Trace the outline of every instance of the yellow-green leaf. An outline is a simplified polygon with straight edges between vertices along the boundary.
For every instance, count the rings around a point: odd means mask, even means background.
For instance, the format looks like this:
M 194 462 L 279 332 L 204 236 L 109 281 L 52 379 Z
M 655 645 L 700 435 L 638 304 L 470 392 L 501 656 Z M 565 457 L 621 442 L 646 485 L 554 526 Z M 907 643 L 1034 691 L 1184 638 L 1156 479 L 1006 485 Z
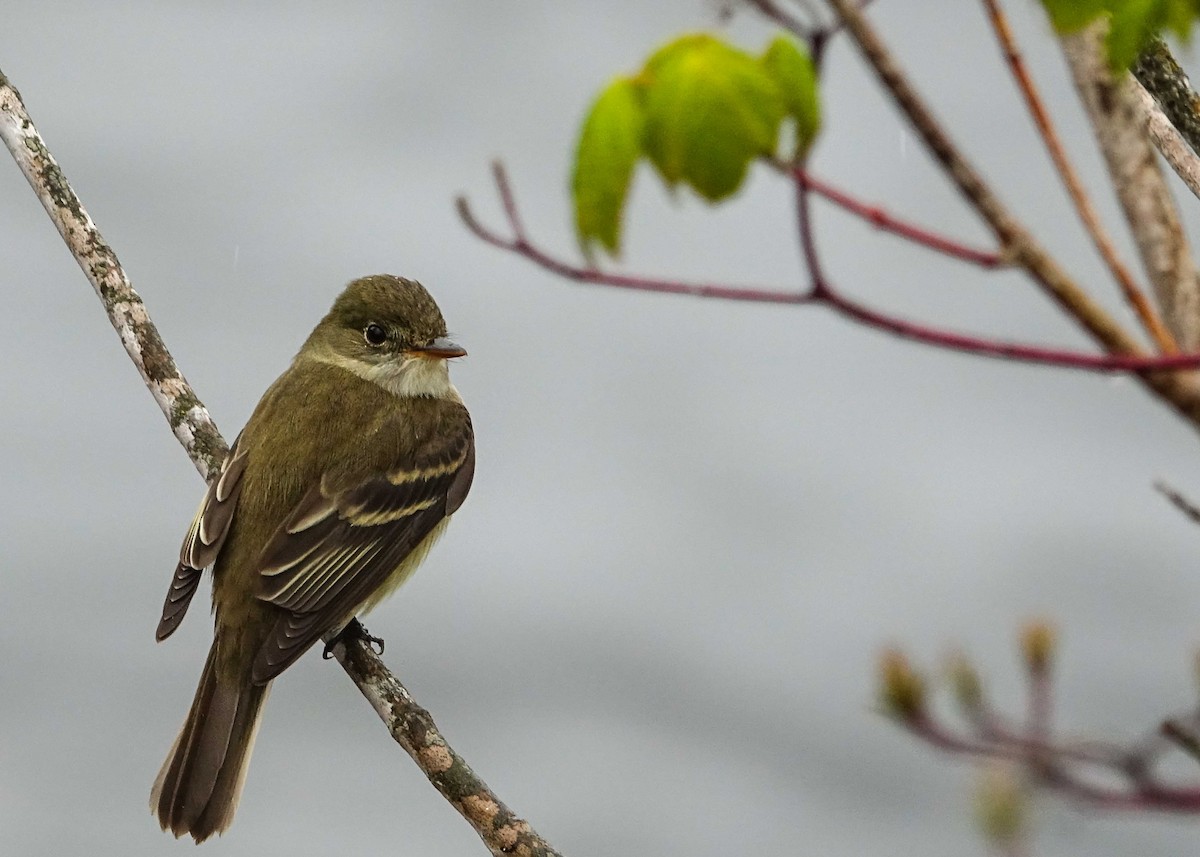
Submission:
M 1110 65 L 1115 72 L 1128 68 L 1153 37 L 1169 30 L 1184 39 L 1189 39 L 1193 23 L 1200 14 L 1200 2 L 1196 0 L 1041 0 L 1058 32 L 1074 32 L 1102 16 L 1108 16 L 1109 26 L 1106 47 Z
M 788 115 L 795 121 L 796 129 L 797 157 L 803 154 L 816 138 L 821 126 L 821 112 L 818 83 L 815 69 L 807 50 L 789 36 L 779 35 L 771 42 L 761 60 L 768 73 L 779 87 L 786 104 Z
M 1110 3 L 1110 27 L 1107 39 L 1107 48 L 1111 67 L 1115 70 L 1124 70 L 1132 64 L 1144 45 L 1148 43 L 1154 32 L 1162 24 L 1158 19 L 1165 5 L 1161 0 L 1125 0 L 1119 3 Z
M 614 256 L 619 253 L 622 212 L 636 163 L 640 156 L 644 119 L 636 82 L 627 78 L 619 78 L 611 83 L 597 98 L 585 120 L 576 150 L 572 187 L 577 237 L 585 256 L 590 256 L 592 242 L 597 241 Z
M 1106 0 L 1042 0 L 1053 25 L 1058 32 L 1065 33 L 1075 32 L 1085 26 L 1107 10 Z
M 751 159 L 774 153 L 780 125 L 788 109 L 779 87 L 763 65 L 748 54 L 707 35 L 689 35 L 661 48 L 647 63 L 641 77 L 645 90 L 645 151 L 667 184 L 686 183 L 711 202 L 733 194 L 741 185 Z

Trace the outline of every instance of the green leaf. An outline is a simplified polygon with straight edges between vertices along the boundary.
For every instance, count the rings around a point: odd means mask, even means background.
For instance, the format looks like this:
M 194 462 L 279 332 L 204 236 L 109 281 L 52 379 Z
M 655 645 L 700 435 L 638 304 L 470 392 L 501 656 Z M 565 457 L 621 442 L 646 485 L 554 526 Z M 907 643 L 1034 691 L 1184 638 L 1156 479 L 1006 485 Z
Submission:
M 643 74 L 647 79 L 651 78 L 669 63 L 693 51 L 703 50 L 706 45 L 720 42 L 708 33 L 690 33 L 679 37 L 656 50 L 647 60 L 643 67 Z
M 1070 33 L 1081 29 L 1108 10 L 1110 4 L 1105 0 L 1042 0 L 1044 6 L 1055 29 L 1061 33 Z
M 577 237 L 584 255 L 590 257 L 592 242 L 597 240 L 613 257 L 619 253 L 622 212 L 637 161 L 640 156 L 644 119 L 637 83 L 629 78 L 620 78 L 613 81 L 597 98 L 585 120 L 577 146 L 572 181 L 572 189 Z
M 1106 46 L 1110 65 L 1115 72 L 1128 68 L 1155 35 L 1170 31 L 1187 40 L 1190 36 L 1193 23 L 1200 14 L 1200 2 L 1196 0 L 1042 0 L 1052 23 L 1060 33 L 1075 32 L 1105 14 L 1110 19 Z
M 1110 66 L 1115 70 L 1122 70 L 1129 67 L 1161 23 L 1161 15 L 1165 10 L 1163 0 L 1127 0 L 1110 4 L 1110 27 L 1107 39 L 1107 45 Z
M 641 74 L 645 91 L 645 151 L 669 187 L 683 181 L 713 203 L 731 195 L 740 187 L 752 158 L 774 153 L 780 125 L 788 110 L 782 92 L 762 64 L 748 54 L 705 34 L 684 36 L 654 53 Z
M 785 101 L 788 115 L 794 119 L 796 126 L 797 146 L 796 157 L 802 156 L 815 139 L 821 127 L 821 110 L 816 72 L 807 50 L 789 37 L 780 34 L 770 44 L 761 59 L 762 64 L 780 89 Z
M 1168 0 L 1167 7 L 1164 17 L 1164 27 L 1173 31 L 1183 39 L 1187 41 L 1190 37 L 1192 25 L 1200 11 L 1200 4 L 1195 0 Z

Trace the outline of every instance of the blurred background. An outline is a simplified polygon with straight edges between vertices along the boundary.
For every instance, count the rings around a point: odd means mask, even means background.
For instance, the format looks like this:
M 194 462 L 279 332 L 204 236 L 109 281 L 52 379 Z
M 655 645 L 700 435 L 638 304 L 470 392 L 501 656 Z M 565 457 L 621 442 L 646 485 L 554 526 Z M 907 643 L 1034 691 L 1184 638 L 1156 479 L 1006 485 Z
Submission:
M 598 88 L 683 30 L 718 27 L 756 53 L 772 32 L 748 11 L 724 25 L 712 1 L 199 4 L 15 2 L 6 3 L 0 60 L 69 178 L 128 270 L 176 358 L 229 439 L 348 279 L 382 270 L 421 279 L 470 353 L 452 372 L 477 425 L 479 465 L 471 497 L 421 573 L 367 623 L 388 641 L 387 660 L 488 784 L 566 855 L 984 854 L 970 811 L 977 770 L 917 745 L 874 712 L 876 656 L 895 643 L 929 666 L 961 646 L 986 673 L 993 694 L 1020 709 L 1023 697 L 1013 638 L 1028 617 L 1051 616 L 1062 630 L 1057 716 L 1067 732 L 1131 739 L 1195 700 L 1191 655 L 1200 637 L 1200 533 L 1150 488 L 1159 476 L 1200 497 L 1197 434 L 1128 381 L 942 353 L 855 327 L 823 310 L 711 302 L 570 285 L 472 239 L 454 215 L 453 196 L 466 191 L 482 219 L 500 225 L 488 161 L 506 159 L 531 233 L 564 255 L 574 253 L 566 183 L 578 123 Z M 190 702 L 211 632 L 202 606 L 165 645 L 152 637 L 180 541 L 203 487 L 123 352 L 89 287 L 15 166 L 0 166 L 0 242 L 5 310 L 0 316 L 0 431 L 6 463 L 0 495 L 0 855 L 196 853 L 160 832 L 145 808 L 149 786 Z M 310 653 L 275 686 L 236 825 L 204 854 L 483 854 L 481 843 L 393 743 L 340 670 Z M 1072 271 L 1119 309 L 1026 119 L 977 4 L 876 2 L 870 12 L 971 157 Z M 822 204 L 816 224 L 830 274 L 847 292 L 914 319 L 1048 344 L 1085 344 L 1019 274 L 984 274 L 902 244 Z M 711 211 L 685 192 L 673 201 L 643 167 L 628 211 L 626 265 L 637 272 L 788 287 L 801 284 L 789 188 L 761 169 L 734 203 Z M 987 235 L 931 165 L 846 42 L 837 41 L 825 67 L 826 132 L 814 156 L 814 173 L 910 218 L 987 247 Z M 1194 846 L 1200 819 L 1103 817 L 1040 799 L 1034 813 L 1038 852 L 1061 855 L 1174 855 Z M 1039 6 L 1008 3 L 1019 38 L 1128 261 L 1135 259 Z

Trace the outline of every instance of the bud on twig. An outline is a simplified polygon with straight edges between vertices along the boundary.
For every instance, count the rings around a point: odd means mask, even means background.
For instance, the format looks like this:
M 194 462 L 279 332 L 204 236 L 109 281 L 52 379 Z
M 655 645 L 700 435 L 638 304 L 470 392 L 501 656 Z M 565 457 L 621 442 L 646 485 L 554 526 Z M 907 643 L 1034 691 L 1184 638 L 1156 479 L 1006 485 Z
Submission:
M 1026 828 L 1028 801 L 1025 788 L 1017 772 L 1012 766 L 997 765 L 987 768 L 983 773 L 976 791 L 976 819 L 982 833 L 989 842 L 1000 847 L 1011 846 L 1023 836 Z
M 880 695 L 886 713 L 901 720 L 912 721 L 924 713 L 925 699 L 925 685 L 921 676 L 914 671 L 906 656 L 897 649 L 889 649 L 884 652 L 880 662 Z
M 983 706 L 983 695 L 981 681 L 977 671 L 963 653 L 956 653 L 951 658 L 948 670 L 950 682 L 957 702 L 965 717 L 973 719 L 979 715 Z
M 1200 737 L 1196 733 L 1194 726 L 1185 726 L 1179 719 L 1168 719 L 1161 724 L 1160 733 L 1183 751 L 1194 758 L 1200 760 Z
M 1022 630 L 1019 639 L 1021 653 L 1030 674 L 1035 677 L 1043 677 L 1049 672 L 1055 652 L 1057 639 L 1056 631 L 1050 623 L 1044 620 L 1034 620 L 1027 623 Z

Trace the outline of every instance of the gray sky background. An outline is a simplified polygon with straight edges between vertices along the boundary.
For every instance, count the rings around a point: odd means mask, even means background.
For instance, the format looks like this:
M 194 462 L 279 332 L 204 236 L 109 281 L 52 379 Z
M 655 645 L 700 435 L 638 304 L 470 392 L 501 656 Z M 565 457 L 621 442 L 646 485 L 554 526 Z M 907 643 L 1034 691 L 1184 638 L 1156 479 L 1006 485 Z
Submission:
M 498 223 L 487 162 L 506 158 L 532 231 L 551 248 L 572 252 L 565 179 L 578 121 L 599 86 L 681 31 L 715 25 L 715 6 L 702 2 L 91 4 L 6 3 L 0 58 L 64 169 L 141 291 L 170 348 L 229 438 L 347 280 L 381 270 L 420 278 L 471 355 L 453 371 L 475 419 L 480 461 L 472 495 L 423 571 L 367 624 L 389 641 L 387 660 L 494 789 L 567 855 L 982 855 L 969 812 L 975 770 L 916 745 L 872 712 L 876 654 L 896 642 L 929 664 L 960 644 L 986 669 L 997 697 L 1020 704 L 1013 634 L 1030 615 L 1052 615 L 1062 627 L 1059 717 L 1071 732 L 1132 737 L 1194 700 L 1190 654 L 1200 638 L 1199 534 L 1150 489 L 1158 476 L 1200 495 L 1197 435 L 1129 382 L 935 352 L 854 327 L 826 312 L 643 295 L 567 284 L 472 239 L 455 218 L 452 196 L 467 190 L 482 217 Z M 111 332 L 96 299 L 14 166 L 0 167 L 0 251 L 4 259 L 0 416 L 6 466 L 0 485 L 0 855 L 196 853 L 159 832 L 145 807 L 149 786 L 191 699 L 211 630 L 202 605 L 166 645 L 152 635 L 180 541 L 203 488 Z M 341 671 L 311 653 L 275 685 L 237 823 L 205 855 L 482 854 L 481 844 L 392 743 Z M 886 1 L 871 11 L 933 102 L 1009 202 L 1104 299 L 1117 304 L 1040 151 L 976 3 Z M 898 312 L 968 330 L 1078 346 L 1083 340 L 1019 274 L 984 275 L 901 244 L 822 205 L 818 224 L 831 275 L 849 292 Z M 799 280 L 789 189 L 761 170 L 735 204 L 711 211 L 683 193 L 675 203 L 642 170 L 629 213 L 627 267 L 644 272 L 789 286 Z M 936 173 L 846 44 L 837 44 L 826 68 L 827 133 L 815 155 L 815 172 L 917 220 L 986 245 L 985 233 Z M 1043 799 L 1035 810 L 1039 854 L 1173 855 L 1195 848 L 1195 820 L 1098 818 Z M 1008 4 L 1081 165 L 1095 179 L 1100 165 L 1034 3 Z M 770 32 L 746 13 L 730 35 L 757 51 Z M 1109 193 L 1096 200 L 1115 225 Z

